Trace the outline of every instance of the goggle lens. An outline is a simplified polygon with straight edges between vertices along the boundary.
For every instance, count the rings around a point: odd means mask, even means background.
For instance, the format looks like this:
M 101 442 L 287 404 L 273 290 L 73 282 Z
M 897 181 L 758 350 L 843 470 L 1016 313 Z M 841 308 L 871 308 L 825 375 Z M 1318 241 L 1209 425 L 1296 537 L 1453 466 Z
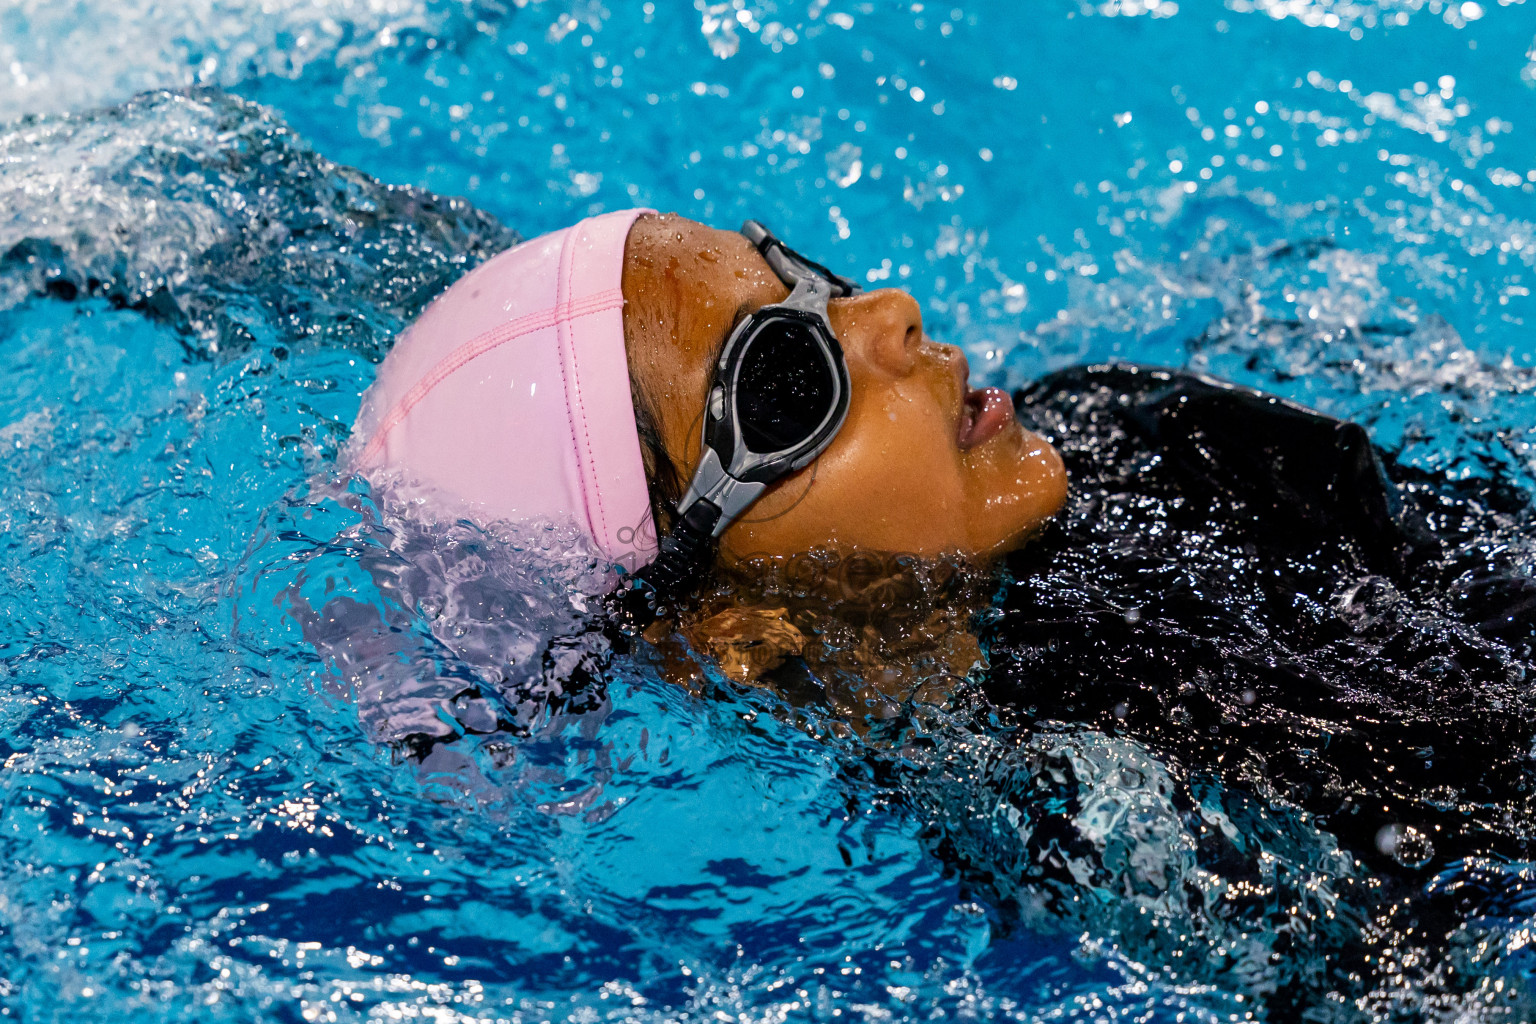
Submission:
M 737 379 L 737 414 L 746 448 L 757 454 L 769 454 L 792 448 L 809 438 L 824 422 L 835 401 L 837 383 L 825 350 L 810 325 L 786 318 L 775 318 L 764 324 L 748 340 Z

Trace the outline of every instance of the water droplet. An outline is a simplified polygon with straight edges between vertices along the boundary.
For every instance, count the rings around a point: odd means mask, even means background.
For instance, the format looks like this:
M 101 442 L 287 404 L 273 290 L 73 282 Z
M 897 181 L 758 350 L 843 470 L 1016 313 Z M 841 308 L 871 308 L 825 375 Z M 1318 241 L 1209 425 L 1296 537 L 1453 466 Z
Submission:
M 1396 823 L 1381 827 L 1376 836 L 1377 849 L 1405 867 L 1418 868 L 1428 863 L 1433 855 L 1433 844 L 1425 833 L 1413 826 Z

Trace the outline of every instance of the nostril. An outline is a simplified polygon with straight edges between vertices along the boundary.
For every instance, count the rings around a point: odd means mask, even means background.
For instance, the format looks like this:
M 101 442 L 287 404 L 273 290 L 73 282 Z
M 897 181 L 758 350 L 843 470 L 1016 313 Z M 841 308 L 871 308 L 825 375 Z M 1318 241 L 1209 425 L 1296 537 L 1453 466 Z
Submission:
M 847 350 L 889 374 L 900 376 L 910 373 L 917 364 L 924 342 L 920 309 L 914 299 L 902 292 L 892 289 L 883 289 L 833 301 L 829 308 L 834 318 L 834 328 Z

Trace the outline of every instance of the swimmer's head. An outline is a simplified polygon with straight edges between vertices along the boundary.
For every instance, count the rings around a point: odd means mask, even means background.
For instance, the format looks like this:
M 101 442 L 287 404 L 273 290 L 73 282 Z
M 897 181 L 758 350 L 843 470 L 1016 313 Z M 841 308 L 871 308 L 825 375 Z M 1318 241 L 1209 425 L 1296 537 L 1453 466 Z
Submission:
M 739 320 L 791 291 L 744 235 L 646 211 L 625 211 L 588 219 L 500 254 L 452 287 L 413 324 L 383 363 L 354 430 L 351 467 L 371 477 L 399 477 L 454 511 L 485 520 L 574 519 L 605 557 L 633 569 L 656 551 L 657 520 L 665 529 L 700 459 L 704 412 L 719 351 Z M 719 538 L 723 560 L 790 555 L 811 549 L 874 550 L 986 558 L 1017 545 L 1052 516 L 1065 498 L 1066 476 L 1056 450 L 1018 424 L 1003 392 L 969 390 L 963 353 L 925 338 L 917 302 L 901 291 L 887 289 L 830 299 L 826 316 L 847 361 L 848 417 L 817 459 L 769 486 Z
M 964 353 L 925 337 L 917 301 L 900 290 L 884 289 L 829 300 L 828 316 L 847 363 L 851 391 L 847 420 L 814 464 L 772 485 L 721 537 L 721 557 L 784 556 L 819 548 L 987 558 L 1017 545 L 1054 515 L 1064 501 L 1067 476 L 1053 446 L 1017 423 L 1009 397 L 998 389 L 970 390 Z M 642 217 L 628 238 L 623 277 L 628 362 L 641 423 L 654 429 L 648 455 L 663 517 L 699 461 L 702 416 L 717 355 L 738 321 L 762 306 L 783 301 L 790 291 L 746 236 L 670 215 Z

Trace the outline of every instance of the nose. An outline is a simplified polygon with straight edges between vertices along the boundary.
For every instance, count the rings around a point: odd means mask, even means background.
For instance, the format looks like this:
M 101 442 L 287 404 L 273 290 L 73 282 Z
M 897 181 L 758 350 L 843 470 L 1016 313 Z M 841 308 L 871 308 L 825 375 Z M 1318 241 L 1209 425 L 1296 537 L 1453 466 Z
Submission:
M 905 376 L 915 369 L 923 336 L 921 310 L 917 301 L 901 290 L 882 289 L 832 301 L 829 307 L 829 318 L 848 359 L 862 363 L 891 376 Z

